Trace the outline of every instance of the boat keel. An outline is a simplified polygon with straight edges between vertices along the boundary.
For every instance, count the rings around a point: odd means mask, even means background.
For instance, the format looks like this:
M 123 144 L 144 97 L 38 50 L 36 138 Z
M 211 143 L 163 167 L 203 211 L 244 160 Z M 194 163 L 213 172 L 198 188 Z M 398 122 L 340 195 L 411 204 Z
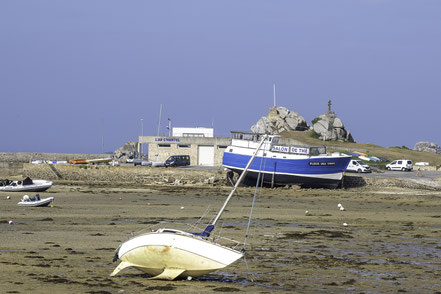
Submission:
M 110 275 L 112 277 L 119 273 L 122 270 L 128 267 L 132 266 L 134 265 L 128 262 L 122 261 L 115 269 Z
M 163 272 L 156 276 L 149 278 L 150 279 L 154 279 L 169 280 L 173 280 L 185 271 L 187 270 L 183 269 L 178 269 L 168 268 L 164 268 Z

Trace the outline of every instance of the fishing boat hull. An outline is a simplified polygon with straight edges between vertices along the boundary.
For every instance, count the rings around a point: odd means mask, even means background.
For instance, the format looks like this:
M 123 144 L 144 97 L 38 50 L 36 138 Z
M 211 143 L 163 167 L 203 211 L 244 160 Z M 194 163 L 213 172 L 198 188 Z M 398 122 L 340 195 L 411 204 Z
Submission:
M 225 267 L 231 264 L 242 257 L 243 253 L 209 241 L 203 238 L 187 233 L 166 232 L 167 230 L 163 232 L 154 232 L 141 235 L 124 242 L 118 249 L 115 257 L 121 260 L 120 264 L 110 276 L 113 276 L 126 267 L 134 267 L 150 275 L 154 276 L 153 279 L 161 279 L 172 280 L 178 277 L 197 277 Z
M 54 197 L 53 197 L 44 198 L 44 199 L 29 201 L 22 201 L 17 203 L 18 206 L 31 207 L 41 207 L 48 206 L 54 199 Z
M 45 191 L 50 188 L 53 184 L 53 182 L 52 181 L 42 180 L 32 180 L 32 184 L 23 184 L 22 181 L 13 181 L 9 184 L 4 186 L 0 186 L 0 191 L 13 192 L 41 192 Z
M 299 155 L 278 153 L 267 151 L 263 157 L 263 153 L 257 156 L 249 168 L 245 181 L 248 183 L 255 183 L 260 171 L 264 184 L 277 186 L 292 185 L 298 185 L 306 187 L 319 187 L 334 188 L 338 187 L 341 182 L 344 173 L 351 159 L 351 156 L 341 154 L 329 156 L 330 155 L 315 156 Z M 243 172 L 246 164 L 251 156 L 246 148 L 241 148 L 233 147 L 226 150 L 223 156 L 223 166 L 239 174 Z

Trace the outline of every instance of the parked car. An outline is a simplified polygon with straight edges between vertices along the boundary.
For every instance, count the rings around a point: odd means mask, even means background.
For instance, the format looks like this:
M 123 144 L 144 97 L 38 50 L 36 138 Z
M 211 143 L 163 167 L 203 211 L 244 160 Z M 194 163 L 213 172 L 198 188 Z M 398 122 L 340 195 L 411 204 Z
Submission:
M 351 160 L 346 170 L 347 171 L 351 172 L 364 173 L 368 173 L 372 172 L 372 171 L 369 165 L 360 160 Z
M 384 162 L 388 162 L 389 160 L 387 158 L 383 157 L 377 156 L 380 160 L 380 161 Z
M 150 166 L 153 164 L 149 161 L 140 159 L 133 159 L 133 162 L 134 166 Z
M 401 160 L 396 160 L 386 165 L 386 168 L 389 170 L 411 171 L 412 171 L 413 168 L 412 161 L 407 159 L 399 159 Z
M 186 155 L 171 155 L 164 163 L 165 167 L 169 167 L 186 166 L 190 165 L 190 156 Z

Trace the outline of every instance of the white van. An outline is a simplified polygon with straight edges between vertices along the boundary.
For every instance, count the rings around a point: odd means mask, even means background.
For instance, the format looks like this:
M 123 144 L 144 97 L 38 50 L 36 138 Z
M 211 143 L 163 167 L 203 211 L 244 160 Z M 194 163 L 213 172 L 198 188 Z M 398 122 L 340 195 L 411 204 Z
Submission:
M 351 160 L 346 170 L 346 171 L 351 172 L 365 173 L 369 173 L 372 172 L 372 171 L 369 165 L 360 160 L 353 160 L 355 159 Z
M 412 161 L 407 159 L 399 159 L 401 160 L 396 160 L 386 165 L 386 168 L 389 170 L 393 170 L 408 171 L 412 171 L 413 168 Z

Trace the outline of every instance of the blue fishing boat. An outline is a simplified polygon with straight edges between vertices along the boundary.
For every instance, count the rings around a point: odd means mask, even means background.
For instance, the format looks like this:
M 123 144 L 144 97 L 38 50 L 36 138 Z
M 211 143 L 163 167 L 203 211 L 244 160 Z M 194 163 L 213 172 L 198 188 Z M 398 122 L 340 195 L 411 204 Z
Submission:
M 315 147 L 295 146 L 291 146 L 279 144 L 280 139 L 280 135 L 270 135 L 268 141 L 264 145 L 249 168 L 245 181 L 250 184 L 256 183 L 257 177 L 260 172 L 264 184 L 272 186 L 297 185 L 304 187 L 316 187 L 337 188 L 340 184 L 344 173 L 352 157 L 348 155 L 337 152 L 331 154 L 327 154 L 325 146 Z M 226 148 L 223 157 L 223 166 L 236 173 L 241 174 L 252 155 L 263 134 L 236 132 L 231 132 L 232 138 L 232 144 Z

